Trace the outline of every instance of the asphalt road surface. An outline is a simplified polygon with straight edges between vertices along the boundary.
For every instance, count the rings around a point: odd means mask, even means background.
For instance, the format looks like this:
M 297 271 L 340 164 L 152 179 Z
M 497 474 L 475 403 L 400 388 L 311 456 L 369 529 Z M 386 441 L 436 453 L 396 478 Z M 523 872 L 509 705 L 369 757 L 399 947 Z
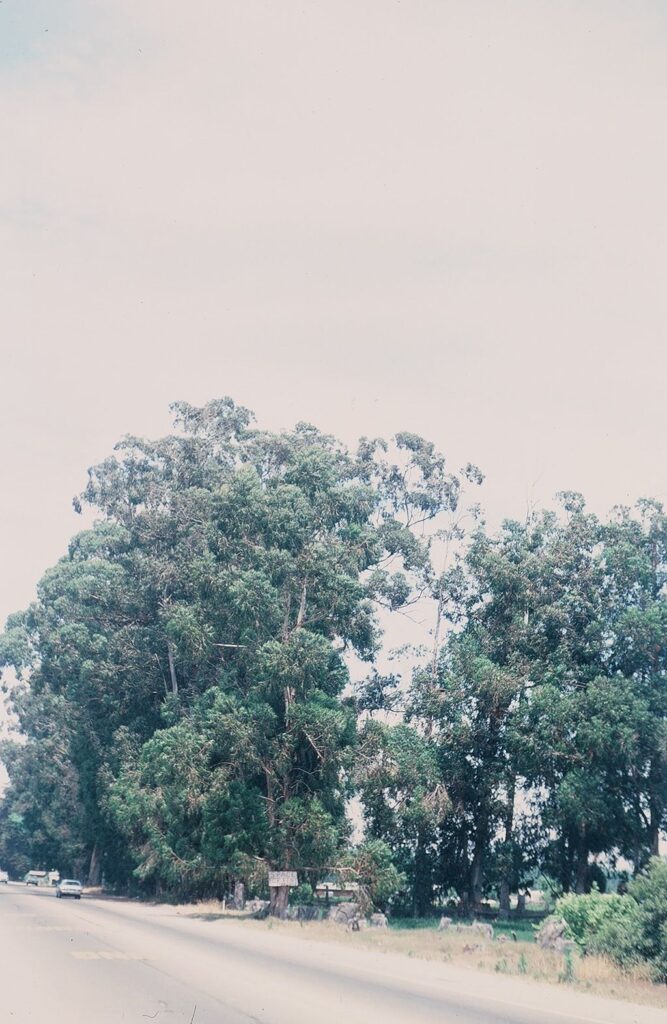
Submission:
M 106 900 L 56 900 L 54 892 L 12 884 L 0 887 L 0 1024 L 149 1024 L 321 1024 L 583 1024 L 664 1024 L 664 1012 L 595 998 L 570 991 L 390 955 L 278 935 L 253 924 L 179 916 L 174 910 Z

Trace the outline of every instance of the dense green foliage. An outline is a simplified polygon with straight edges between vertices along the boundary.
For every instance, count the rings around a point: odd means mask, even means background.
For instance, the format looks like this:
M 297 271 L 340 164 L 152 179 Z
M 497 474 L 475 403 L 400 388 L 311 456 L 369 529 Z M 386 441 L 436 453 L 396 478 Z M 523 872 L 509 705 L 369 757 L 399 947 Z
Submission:
M 620 508 L 606 524 L 586 512 L 580 496 L 562 495 L 562 514 L 543 513 L 522 524 L 508 521 L 495 538 L 477 530 L 466 550 L 450 567 L 442 584 L 451 631 L 428 659 L 415 667 L 411 684 L 391 706 L 404 712 L 404 723 L 390 728 L 371 723 L 361 732 L 361 790 L 370 831 L 393 845 L 408 876 L 413 870 L 412 902 L 419 914 L 453 889 L 462 900 L 476 905 L 485 894 L 496 893 L 507 910 L 510 895 L 542 870 L 563 891 L 586 892 L 601 870 L 590 857 L 629 858 L 639 870 L 658 849 L 659 829 L 664 828 L 667 790 L 665 725 L 667 645 L 667 521 L 659 505 L 643 501 L 635 514 Z M 378 708 L 385 698 L 375 685 Z
M 626 896 L 614 894 L 603 894 L 593 889 L 590 893 L 579 895 L 571 893 L 557 899 L 554 915 L 566 921 L 568 937 L 574 940 L 582 951 L 608 953 L 612 947 L 621 953 L 621 946 L 618 942 L 621 935 L 633 933 L 634 940 L 636 903 Z M 632 954 L 636 959 L 636 941 Z
M 307 424 L 277 435 L 255 429 L 251 414 L 226 398 L 199 409 L 179 403 L 174 434 L 155 442 L 127 437 L 112 457 L 93 469 L 76 507 L 92 509 L 96 522 L 73 539 L 65 556 L 44 575 L 32 607 L 11 617 L 0 640 L 0 659 L 20 737 L 1 750 L 11 781 L 0 808 L 0 860 L 14 872 L 54 867 L 120 887 L 193 896 L 224 893 L 237 879 L 262 892 L 268 868 L 295 868 L 311 887 L 326 870 L 358 877 L 371 903 L 425 916 L 453 897 L 473 907 L 488 895 L 498 895 L 502 909 L 540 871 L 558 891 L 586 893 L 604 865 L 625 857 L 639 873 L 658 850 L 658 837 L 667 822 L 667 517 L 655 501 L 617 510 L 604 522 L 588 512 L 580 495 L 563 493 L 558 512 L 535 513 L 490 535 L 463 491 L 482 482 L 474 465 L 452 474 L 430 442 L 401 432 L 391 442 L 362 440 L 354 452 Z M 402 674 L 387 675 L 383 625 L 410 607 L 418 607 L 418 644 L 398 661 Z M 355 796 L 363 812 L 366 842 L 353 848 L 347 807 Z
M 347 695 L 349 655 L 371 662 L 380 646 L 376 608 L 396 609 L 410 600 L 429 575 L 428 543 L 422 527 L 457 506 L 461 484 L 430 444 L 410 434 L 396 435 L 392 458 L 386 443 L 362 441 L 354 454 L 307 424 L 279 436 L 253 429 L 250 414 L 225 399 L 201 409 L 176 406 L 178 433 L 154 443 L 128 437 L 114 456 L 92 470 L 82 500 L 99 513 L 96 525 L 73 539 L 68 554 L 42 579 L 34 606 L 7 622 L 0 659 L 26 681 L 13 690 L 12 702 L 26 745 L 8 744 L 4 754 L 13 780 L 2 806 L 2 856 L 14 870 L 48 861 L 91 878 L 197 895 L 223 891 L 233 877 L 258 885 L 269 866 L 314 872 L 337 864 L 346 852 L 349 825 L 344 811 L 353 773 L 357 714 Z
M 570 894 L 558 900 L 555 909 L 556 915 L 565 920 L 569 934 L 584 952 L 604 955 L 625 967 L 644 962 L 648 964 L 656 980 L 667 981 L 667 863 L 658 858 L 653 858 L 646 869 L 631 881 L 627 895 L 604 895 L 596 891 L 583 895 Z

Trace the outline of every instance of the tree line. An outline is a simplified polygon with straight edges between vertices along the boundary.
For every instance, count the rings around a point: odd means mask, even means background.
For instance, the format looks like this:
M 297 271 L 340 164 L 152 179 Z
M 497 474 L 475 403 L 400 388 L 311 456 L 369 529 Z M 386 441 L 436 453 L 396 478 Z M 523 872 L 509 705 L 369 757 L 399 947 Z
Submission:
M 580 494 L 562 493 L 557 511 L 538 511 L 489 533 L 475 497 L 483 476 L 473 464 L 452 473 L 432 443 L 408 432 L 390 440 L 362 439 L 354 451 L 306 423 L 279 434 L 258 429 L 250 412 L 223 398 L 200 408 L 177 403 L 174 433 L 156 441 L 125 437 L 111 457 L 92 469 L 76 507 L 94 510 L 95 524 L 74 537 L 65 556 L 42 577 L 33 605 L 9 618 L 0 640 L 0 662 L 18 735 L 1 745 L 10 783 L 0 804 L 0 859 L 14 872 L 54 867 L 120 888 L 197 897 L 224 894 L 237 879 L 260 892 L 270 868 L 299 870 L 311 882 L 332 869 L 381 879 L 378 891 L 420 916 L 453 895 L 471 907 L 496 894 L 502 907 L 539 873 L 560 891 L 587 892 L 605 864 L 625 858 L 639 871 L 656 852 L 667 818 L 667 519 L 660 504 L 647 499 L 602 519 L 588 512 Z M 388 674 L 382 623 L 415 608 L 422 635 L 400 661 L 409 670 Z M 365 841 L 353 844 L 349 808 L 353 797 L 362 809 Z

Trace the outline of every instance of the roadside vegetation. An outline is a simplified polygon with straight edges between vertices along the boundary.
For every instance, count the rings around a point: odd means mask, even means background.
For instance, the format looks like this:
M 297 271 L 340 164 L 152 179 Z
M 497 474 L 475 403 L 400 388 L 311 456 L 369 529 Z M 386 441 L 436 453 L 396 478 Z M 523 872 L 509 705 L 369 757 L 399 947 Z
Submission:
M 52 869 L 113 891 L 170 899 L 269 897 L 268 871 L 297 871 L 303 903 L 324 879 L 353 893 L 364 911 L 389 910 L 395 919 L 484 915 L 520 925 L 523 901 L 539 882 L 565 920 L 578 949 L 560 973 L 589 971 L 602 953 L 629 971 L 664 977 L 667 934 L 654 900 L 659 838 L 667 823 L 667 518 L 660 503 L 646 499 L 601 518 L 588 511 L 582 495 L 563 491 L 554 507 L 487 530 L 480 502 L 482 474 L 472 463 L 453 471 L 429 440 L 401 431 L 390 440 L 362 439 L 353 451 L 306 423 L 280 435 L 256 428 L 251 412 L 224 398 L 201 408 L 176 404 L 174 433 L 154 441 L 128 437 L 90 475 L 75 505 L 94 519 L 41 580 L 34 604 L 10 617 L 0 638 L 0 664 L 17 735 L 0 749 L 11 780 L 0 805 L 0 863 L 18 878 L 32 868 Z M 521 940 L 495 957 L 513 971 L 543 955 Z M 397 653 L 388 650 L 392 616 L 409 616 L 414 642 Z M 415 945 L 456 942 L 413 928 Z M 288 892 L 271 889 L 273 913 L 283 914 Z M 364 842 L 354 842 L 350 805 L 363 828 Z M 391 930 L 362 942 L 399 942 Z M 598 897 L 595 887 L 622 893 Z
M 625 969 L 637 967 L 646 968 L 655 981 L 667 983 L 667 862 L 656 858 L 650 862 L 648 869 L 631 881 L 627 895 L 603 895 L 596 891 L 584 896 L 567 895 L 558 900 L 554 912 L 566 922 L 567 932 L 583 953 L 603 955 Z

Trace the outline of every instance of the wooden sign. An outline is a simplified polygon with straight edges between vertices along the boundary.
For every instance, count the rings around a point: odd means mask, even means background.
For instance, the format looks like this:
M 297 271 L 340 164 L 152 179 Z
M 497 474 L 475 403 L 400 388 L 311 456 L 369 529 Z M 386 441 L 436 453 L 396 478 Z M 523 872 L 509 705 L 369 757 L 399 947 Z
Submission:
M 270 888 L 276 888 L 288 886 L 293 887 L 298 886 L 298 880 L 297 873 L 293 871 L 270 871 L 269 874 L 268 883 Z

